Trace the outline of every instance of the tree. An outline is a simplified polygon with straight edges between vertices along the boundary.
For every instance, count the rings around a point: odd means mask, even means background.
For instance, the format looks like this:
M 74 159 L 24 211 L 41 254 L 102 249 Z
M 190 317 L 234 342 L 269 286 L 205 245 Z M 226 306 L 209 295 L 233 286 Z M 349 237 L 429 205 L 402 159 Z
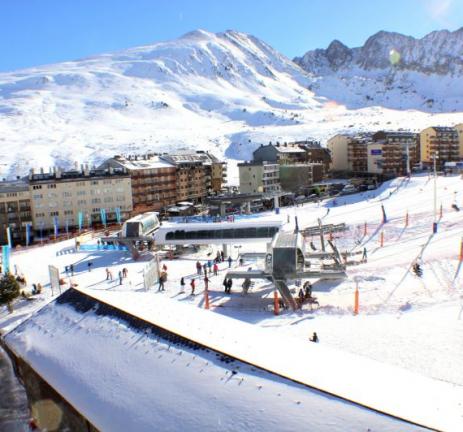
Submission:
M 15 278 L 12 274 L 7 274 L 0 278 L 0 305 L 6 304 L 8 307 L 8 309 L 11 313 L 13 310 L 12 305 L 12 301 L 20 295 L 20 288 L 19 284 Z

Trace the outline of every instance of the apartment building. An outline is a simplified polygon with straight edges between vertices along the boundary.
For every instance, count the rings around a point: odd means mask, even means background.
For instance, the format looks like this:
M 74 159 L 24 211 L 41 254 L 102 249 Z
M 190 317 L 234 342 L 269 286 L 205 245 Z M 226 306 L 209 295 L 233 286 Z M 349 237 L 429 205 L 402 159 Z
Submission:
M 303 163 L 307 161 L 307 155 L 306 151 L 297 145 L 285 143 L 281 144 L 277 142 L 274 144 L 270 143 L 267 145 L 262 145 L 253 152 L 253 161 L 258 162 L 267 162 L 285 164 Z
M 207 192 L 220 193 L 224 187 L 227 182 L 227 164 L 208 152 L 202 151 L 196 151 L 205 168 L 205 176 L 206 188 Z
M 320 141 L 310 140 L 306 140 L 304 141 L 298 141 L 289 144 L 295 145 L 303 149 L 306 153 L 306 161 L 310 163 L 317 164 L 321 164 L 323 168 L 323 175 L 326 175 L 329 171 L 331 163 L 331 156 L 330 151 L 326 148 L 321 146 Z
M 161 155 L 161 159 L 171 164 L 175 167 L 176 179 L 176 202 L 189 201 L 196 203 L 201 202 L 207 193 L 206 169 L 200 156 L 195 153 L 180 153 L 176 154 L 170 155 L 165 154 Z
M 240 191 L 242 193 L 254 193 L 273 194 L 281 192 L 281 187 L 279 178 L 280 174 L 280 165 L 276 163 L 272 163 L 265 161 L 255 161 L 251 162 L 246 162 L 238 164 L 239 171 Z
M 358 139 L 356 138 L 349 141 L 347 147 L 347 151 L 348 171 L 349 171 L 355 174 L 363 174 L 368 172 L 368 156 L 367 145 L 370 140 L 362 139 Z
M 351 136 L 343 134 L 338 134 L 328 139 L 327 143 L 327 147 L 330 152 L 331 156 L 331 162 L 330 167 L 331 171 L 338 172 L 343 172 L 349 170 L 348 156 L 348 144 L 354 139 Z
M 105 212 L 107 222 L 116 222 L 119 211 L 122 220 L 129 217 L 132 210 L 132 195 L 131 180 L 129 174 L 120 168 L 96 169 L 81 166 L 81 170 L 62 171 L 59 167 L 45 174 L 42 169 L 39 174 L 31 170 L 28 181 L 31 204 L 33 227 L 36 233 L 42 236 L 53 231 L 56 223 L 60 232 L 76 229 L 79 225 L 79 213 L 82 218 L 84 227 L 101 223 L 101 208 Z
M 442 170 L 446 162 L 459 161 L 461 157 L 460 144 L 460 137 L 456 127 L 429 127 L 420 132 L 420 159 L 423 166 L 427 166 L 429 167 L 433 165 L 433 160 L 435 153 L 437 156 L 436 165 L 438 170 Z
M 130 175 L 131 179 L 133 206 L 134 213 L 139 213 L 149 211 L 158 211 L 163 207 L 175 204 L 177 200 L 177 186 L 176 165 L 166 160 L 155 154 L 148 154 L 146 155 L 132 155 L 127 157 L 118 155 L 105 161 L 100 167 L 104 169 L 110 168 L 123 169 Z
M 463 123 L 459 123 L 461 124 L 457 124 L 454 126 L 457 131 L 459 138 L 459 154 L 460 160 L 463 160 Z
M 9 228 L 11 240 L 13 246 L 26 243 L 26 224 L 32 225 L 32 218 L 30 193 L 28 184 L 23 180 L 18 180 L 14 181 L 4 181 L 0 182 L 0 244 L 4 245 L 8 243 L 7 232 L 7 228 Z M 32 229 L 30 239 L 32 242 Z
M 368 153 L 368 172 L 382 175 L 388 177 L 407 175 L 408 170 L 419 163 L 419 134 L 405 131 L 380 131 L 372 135 L 372 142 L 367 143 Z

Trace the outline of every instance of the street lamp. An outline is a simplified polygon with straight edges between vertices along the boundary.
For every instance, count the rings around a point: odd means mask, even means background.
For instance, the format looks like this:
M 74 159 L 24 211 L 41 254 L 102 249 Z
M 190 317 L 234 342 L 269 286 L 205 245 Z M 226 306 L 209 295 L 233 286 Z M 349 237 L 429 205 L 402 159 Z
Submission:
M 437 159 L 439 158 L 438 151 L 435 151 L 433 155 L 434 178 L 434 207 L 433 228 L 433 233 L 437 233 L 437 169 L 436 164 L 437 166 Z

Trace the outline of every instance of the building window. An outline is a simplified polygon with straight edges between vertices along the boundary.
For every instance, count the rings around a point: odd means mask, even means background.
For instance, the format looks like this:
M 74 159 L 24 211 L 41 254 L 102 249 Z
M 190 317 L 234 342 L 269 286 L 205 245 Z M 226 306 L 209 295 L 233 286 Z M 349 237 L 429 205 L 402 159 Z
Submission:
M 64 213 L 64 215 L 73 215 L 73 210 L 65 210 Z
M 43 197 L 43 195 L 41 194 L 35 194 L 34 196 L 33 194 L 33 199 L 42 199 Z
M 97 185 L 100 183 L 96 180 L 92 180 L 94 181 L 91 181 L 91 185 Z
M 101 199 L 99 198 L 93 198 L 91 201 L 92 205 L 93 204 L 101 203 Z
M 77 204 L 80 205 L 85 205 L 86 204 L 86 200 L 78 200 Z
M 70 197 L 72 196 L 72 192 L 63 192 L 63 197 Z
M 48 184 L 47 187 L 49 189 L 56 189 L 56 184 Z
M 34 190 L 41 189 L 42 189 L 42 185 L 34 185 L 33 188 Z
M 49 213 L 51 217 L 52 216 L 59 216 L 59 211 L 54 211 Z

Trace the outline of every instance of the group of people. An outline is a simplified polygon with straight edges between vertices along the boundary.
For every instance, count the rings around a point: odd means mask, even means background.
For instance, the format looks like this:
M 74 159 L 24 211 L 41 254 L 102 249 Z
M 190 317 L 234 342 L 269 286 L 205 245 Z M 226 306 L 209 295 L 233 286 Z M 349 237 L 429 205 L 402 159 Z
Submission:
M 224 290 L 227 294 L 231 293 L 231 289 L 233 285 L 233 282 L 231 278 L 225 278 L 223 282 Z

